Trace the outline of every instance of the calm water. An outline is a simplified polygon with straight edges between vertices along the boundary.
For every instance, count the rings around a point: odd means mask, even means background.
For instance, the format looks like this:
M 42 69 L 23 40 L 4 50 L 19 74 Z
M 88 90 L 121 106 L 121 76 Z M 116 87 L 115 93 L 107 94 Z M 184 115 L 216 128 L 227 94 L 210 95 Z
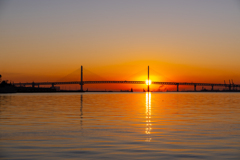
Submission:
M 18 94 L 0 95 L 0 158 L 13 159 L 161 159 L 240 159 L 240 93 L 149 93 L 103 93 L 53 93 L 49 94 Z

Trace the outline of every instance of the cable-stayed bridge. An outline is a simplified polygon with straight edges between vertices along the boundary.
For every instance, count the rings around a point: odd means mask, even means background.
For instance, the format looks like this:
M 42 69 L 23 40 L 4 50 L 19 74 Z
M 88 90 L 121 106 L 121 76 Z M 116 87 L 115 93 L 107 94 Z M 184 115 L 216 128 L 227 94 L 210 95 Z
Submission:
M 51 82 L 44 82 L 18 83 L 14 83 L 15 86 L 23 86 L 23 87 L 27 86 L 38 87 L 41 85 L 50 85 L 53 87 L 56 85 L 64 85 L 75 84 L 79 84 L 81 87 L 81 91 L 85 91 L 83 89 L 83 85 L 86 84 L 127 84 L 146 84 L 146 81 L 105 81 L 83 81 L 83 68 L 81 65 L 81 80 L 79 81 L 69 81 Z M 234 90 L 238 90 L 236 89 L 240 88 L 240 84 L 228 83 L 230 84 L 223 83 L 225 84 L 217 83 L 202 83 L 184 82 L 162 82 L 152 81 L 151 84 L 156 85 L 175 85 L 178 92 L 179 90 L 179 86 L 181 85 L 194 86 L 194 91 L 196 91 L 196 87 L 199 86 L 210 86 L 212 91 L 214 90 L 214 87 L 227 87 L 229 91 Z M 149 80 L 149 66 L 148 68 L 148 82 Z M 149 90 L 149 84 L 148 86 L 148 92 Z

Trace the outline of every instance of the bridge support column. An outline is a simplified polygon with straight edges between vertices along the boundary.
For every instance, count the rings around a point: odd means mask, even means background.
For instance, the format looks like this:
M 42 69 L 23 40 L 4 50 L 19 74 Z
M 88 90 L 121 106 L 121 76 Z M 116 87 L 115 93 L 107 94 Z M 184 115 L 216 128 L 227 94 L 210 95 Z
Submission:
M 179 92 L 179 84 L 177 82 L 177 92 Z
M 38 89 L 40 85 L 38 83 Z
M 214 85 L 210 85 L 212 86 L 212 90 L 211 88 L 212 92 L 214 89 Z
M 196 87 L 197 85 L 195 83 L 194 88 L 195 93 L 196 91 Z
M 52 88 L 54 88 L 54 83 L 52 83 Z
M 229 87 L 229 91 L 231 91 L 231 84 L 227 87 Z
M 34 88 L 35 87 L 35 83 L 33 81 L 32 83 L 32 88 Z

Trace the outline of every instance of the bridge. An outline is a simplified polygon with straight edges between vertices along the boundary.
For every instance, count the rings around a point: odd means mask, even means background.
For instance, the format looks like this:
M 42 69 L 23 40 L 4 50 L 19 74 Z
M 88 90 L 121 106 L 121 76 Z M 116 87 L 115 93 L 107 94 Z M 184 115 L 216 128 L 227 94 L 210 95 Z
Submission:
M 81 81 L 77 81 L 59 82 L 41 82 L 23 83 L 14 83 L 15 86 L 31 86 L 34 88 L 35 86 L 46 85 L 50 85 L 53 87 L 56 85 L 61 85 L 74 84 L 78 84 L 81 86 L 81 90 L 79 91 L 84 91 L 83 89 L 83 85 L 86 84 L 104 84 L 108 83 L 117 84 L 146 84 L 146 81 L 83 81 L 83 66 L 81 66 Z M 194 86 L 194 91 L 196 91 L 196 87 L 199 86 L 210 86 L 212 91 L 214 90 L 214 87 L 227 87 L 229 91 L 240 88 L 240 84 L 228 83 L 230 84 L 212 83 L 202 83 L 184 82 L 158 82 L 154 81 L 150 82 L 149 77 L 149 65 L 148 68 L 148 83 L 149 83 L 157 85 L 175 85 L 177 89 L 178 92 L 179 90 L 179 86 L 181 85 Z M 149 85 L 151 84 L 148 84 L 148 93 L 149 91 Z

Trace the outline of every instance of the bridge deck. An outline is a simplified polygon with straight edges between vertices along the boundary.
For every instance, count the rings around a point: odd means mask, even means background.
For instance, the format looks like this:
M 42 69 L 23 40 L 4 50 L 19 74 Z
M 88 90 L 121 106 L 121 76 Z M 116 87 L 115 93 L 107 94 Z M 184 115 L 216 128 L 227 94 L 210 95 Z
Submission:
M 240 84 L 229 84 L 211 83 L 201 83 L 183 82 L 154 82 L 153 80 L 152 84 L 161 85 L 187 85 L 204 86 L 221 86 L 230 87 L 228 86 L 236 87 L 240 87 Z M 17 86 L 32 85 L 56 85 L 73 84 L 81 84 L 81 82 L 82 81 L 71 81 L 67 82 L 41 82 L 23 83 L 15 83 L 13 84 Z M 108 83 L 129 84 L 146 84 L 146 82 L 144 81 L 83 81 L 82 83 L 85 84 L 101 84 Z

